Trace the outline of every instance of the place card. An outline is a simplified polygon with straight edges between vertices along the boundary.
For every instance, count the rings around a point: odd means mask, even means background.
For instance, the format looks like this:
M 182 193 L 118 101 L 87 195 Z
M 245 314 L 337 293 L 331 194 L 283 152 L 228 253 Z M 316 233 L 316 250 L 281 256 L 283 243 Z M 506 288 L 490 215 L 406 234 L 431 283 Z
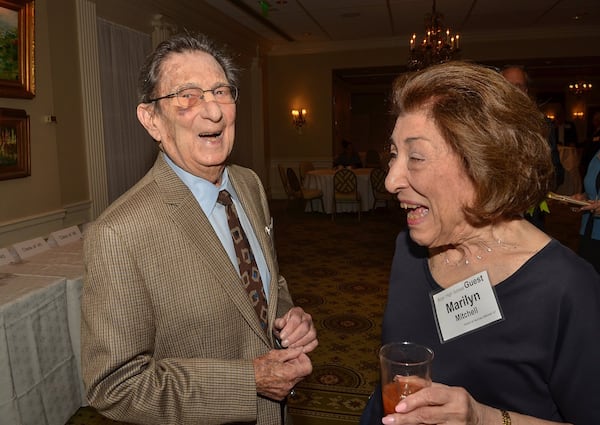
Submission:
M 0 251 L 0 266 L 2 266 L 10 264 L 17 263 L 18 261 L 11 253 L 7 248 L 1 248 Z
M 50 249 L 50 247 L 46 241 L 42 237 L 36 238 L 14 244 L 13 247 L 20 259 L 25 259 L 46 251 Z
M 82 238 L 82 234 L 78 226 L 72 226 L 67 228 L 56 231 L 51 233 L 48 239 L 48 243 L 51 245 L 63 246 L 73 242 L 76 242 Z

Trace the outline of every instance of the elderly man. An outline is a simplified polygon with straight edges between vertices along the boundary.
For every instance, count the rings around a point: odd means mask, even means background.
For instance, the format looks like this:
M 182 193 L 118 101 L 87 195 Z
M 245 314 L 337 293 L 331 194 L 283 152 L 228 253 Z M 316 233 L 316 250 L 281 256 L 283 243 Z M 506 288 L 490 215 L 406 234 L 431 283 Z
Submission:
M 161 43 L 148 59 L 140 74 L 140 102 L 136 112 L 141 123 L 162 149 L 151 171 L 98 218 L 86 235 L 84 255 L 87 270 L 82 301 L 82 359 L 84 379 L 90 404 L 111 419 L 148 425 L 252 423 L 259 424 L 286 423 L 285 399 L 296 384 L 313 371 L 308 355 L 318 344 L 311 316 L 293 305 L 285 279 L 280 275 L 274 245 L 271 218 L 264 190 L 256 174 L 247 168 L 226 164 L 234 143 L 237 90 L 235 69 L 230 59 L 204 36 L 183 34 Z

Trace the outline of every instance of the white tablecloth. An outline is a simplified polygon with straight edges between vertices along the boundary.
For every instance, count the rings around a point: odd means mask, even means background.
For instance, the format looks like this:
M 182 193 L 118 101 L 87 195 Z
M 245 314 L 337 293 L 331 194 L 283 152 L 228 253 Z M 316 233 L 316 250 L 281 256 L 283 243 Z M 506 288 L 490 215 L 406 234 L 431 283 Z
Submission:
M 1 425 L 25 424 L 62 425 L 82 406 L 86 405 L 81 376 L 80 345 L 80 301 L 83 279 L 82 241 L 60 247 L 56 247 L 18 263 L 0 267 L 0 302 L 1 330 L 7 334 L 0 342 L 0 420 Z
M 21 424 L 34 425 L 63 425 L 81 405 L 80 377 L 71 341 L 67 309 L 67 291 L 65 278 L 2 274 L 0 280 L 0 420 L 3 425 Z
M 333 212 L 334 202 L 333 197 L 334 193 L 333 186 L 333 177 L 336 171 L 332 169 L 318 169 L 307 172 L 304 184 L 306 188 L 320 189 L 323 193 L 323 201 L 325 212 L 329 214 Z M 370 179 L 371 168 L 352 169 L 357 177 L 357 188 L 361 197 L 361 210 L 366 211 L 372 208 L 374 200 Z M 338 205 L 337 212 L 355 212 L 357 208 L 356 204 L 344 203 Z M 313 208 L 317 210 L 321 209 L 320 203 L 314 202 Z

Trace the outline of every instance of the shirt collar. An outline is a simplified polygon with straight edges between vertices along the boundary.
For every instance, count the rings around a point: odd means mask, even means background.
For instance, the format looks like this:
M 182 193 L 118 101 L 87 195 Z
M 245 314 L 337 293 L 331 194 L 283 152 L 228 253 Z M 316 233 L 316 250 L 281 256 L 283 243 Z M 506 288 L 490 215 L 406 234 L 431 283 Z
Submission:
M 228 168 L 225 166 L 221 179 L 221 184 L 218 186 L 207 180 L 196 176 L 184 170 L 173 162 L 167 155 L 163 153 L 164 159 L 186 186 L 190 189 L 200 206 L 206 215 L 210 216 L 216 204 L 219 191 L 226 190 L 229 192 L 233 199 L 239 202 L 237 195 L 230 182 L 228 176 Z

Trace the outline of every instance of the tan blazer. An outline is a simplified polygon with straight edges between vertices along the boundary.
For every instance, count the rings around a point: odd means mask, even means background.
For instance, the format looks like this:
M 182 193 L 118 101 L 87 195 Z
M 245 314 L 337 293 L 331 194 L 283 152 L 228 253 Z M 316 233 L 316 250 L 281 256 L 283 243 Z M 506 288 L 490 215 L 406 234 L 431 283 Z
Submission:
M 110 418 L 133 423 L 165 425 L 175 424 L 281 423 L 281 405 L 256 395 L 252 359 L 267 352 L 274 345 L 263 331 L 242 287 L 238 275 L 207 218 L 189 190 L 166 163 L 161 154 L 146 176 L 104 212 L 86 232 L 84 247 L 86 273 L 82 299 L 82 367 L 89 403 Z M 249 169 L 228 165 L 229 178 L 252 225 L 265 256 L 271 275 L 269 286 L 269 336 L 274 319 L 293 307 L 285 279 L 279 273 L 272 232 L 267 230 L 272 223 L 264 190 L 257 175 Z

